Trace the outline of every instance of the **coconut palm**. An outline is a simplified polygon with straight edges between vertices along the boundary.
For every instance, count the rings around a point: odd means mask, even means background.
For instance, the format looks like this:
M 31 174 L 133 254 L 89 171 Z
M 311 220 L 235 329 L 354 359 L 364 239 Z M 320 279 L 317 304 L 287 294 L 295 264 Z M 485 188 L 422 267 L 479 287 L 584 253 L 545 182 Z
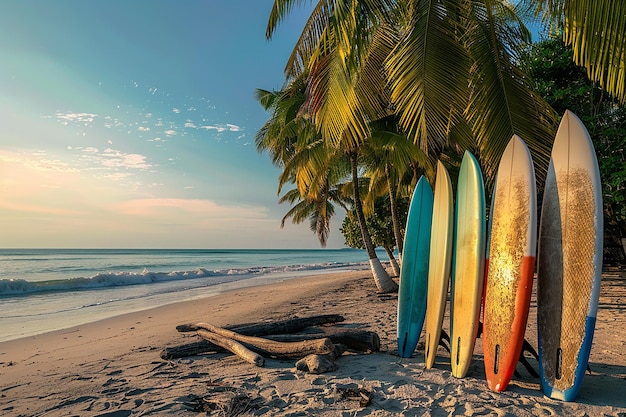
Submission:
M 432 164 L 427 155 L 404 135 L 397 132 L 398 128 L 395 117 L 389 117 L 372 123 L 372 133 L 364 145 L 362 151 L 366 174 L 370 181 L 369 186 L 369 192 L 364 202 L 366 206 L 373 207 L 376 200 L 385 193 L 389 198 L 393 230 L 399 255 L 401 256 L 403 251 L 403 236 L 401 232 L 402 226 L 398 218 L 398 212 L 396 208 L 396 199 L 398 194 L 410 199 L 410 190 L 405 189 L 401 180 L 407 173 L 411 173 L 416 163 L 431 172 L 430 179 L 434 179 L 434 173 L 430 168 Z
M 329 149 L 324 148 L 324 142 L 319 139 L 319 135 L 309 119 L 303 116 L 300 109 L 305 99 L 305 75 L 290 82 L 280 91 L 256 90 L 256 97 L 266 111 L 271 111 L 271 117 L 256 134 L 256 144 L 258 152 L 268 152 L 272 158 L 272 162 L 283 170 L 279 178 L 278 195 L 287 183 L 295 184 L 296 188 L 288 191 L 279 199 L 279 203 L 289 203 L 292 207 L 281 220 L 281 229 L 290 217 L 293 223 L 299 224 L 309 219 L 311 230 L 315 232 L 322 246 L 325 246 L 330 232 L 330 221 L 335 213 L 333 203 L 338 204 L 347 211 L 350 210 L 331 181 L 339 181 L 338 178 L 345 177 L 347 173 L 338 160 Z
M 293 223 L 299 224 L 309 220 L 309 227 L 317 236 L 321 246 L 325 247 L 331 230 L 330 225 L 330 219 L 335 215 L 335 209 L 332 203 L 333 202 L 339 205 L 347 212 L 350 210 L 336 189 L 329 189 L 327 193 L 322 195 L 316 200 L 307 199 L 302 196 L 298 189 L 292 189 L 287 192 L 279 199 L 279 203 L 288 203 L 292 206 L 282 219 L 281 224 L 282 229 L 289 218 L 291 218 Z
M 287 78 L 297 77 L 306 72 L 310 73 L 307 83 L 307 99 L 302 109 L 311 116 L 324 142 L 339 151 L 350 163 L 352 183 L 358 184 L 359 178 L 358 154 L 360 146 L 369 133 L 368 122 L 390 113 L 382 68 L 382 64 L 387 55 L 378 48 L 371 48 L 372 45 L 389 44 L 378 40 L 383 33 L 375 30 L 381 26 L 382 18 L 388 7 L 383 0 L 372 0 L 361 2 L 344 1 L 330 2 L 320 1 L 315 8 L 287 66 Z M 388 275 L 377 256 L 374 246 L 366 226 L 359 187 L 352 187 L 354 209 L 359 223 L 375 281 L 380 292 L 396 291 L 397 285 Z M 268 25 L 269 36 L 276 25 L 298 1 L 286 1 L 276 0 Z
M 532 89 L 526 77 L 515 66 L 520 48 L 529 40 L 529 34 L 506 0 L 489 0 L 481 1 L 459 0 L 436 1 L 430 0 L 319 0 L 286 66 L 286 77 L 291 77 L 307 69 L 311 71 L 310 110 L 316 125 L 325 140 L 345 139 L 357 144 L 368 136 L 368 121 L 375 120 L 391 112 L 395 112 L 403 129 L 429 156 L 435 156 L 445 151 L 471 149 L 479 158 L 488 183 L 494 176 L 500 156 L 513 133 L 517 133 L 527 142 L 539 169 L 539 178 L 547 166 L 555 124 L 555 114 Z M 304 2 L 296 0 L 275 0 L 266 35 L 271 36 L 276 26 L 292 9 Z

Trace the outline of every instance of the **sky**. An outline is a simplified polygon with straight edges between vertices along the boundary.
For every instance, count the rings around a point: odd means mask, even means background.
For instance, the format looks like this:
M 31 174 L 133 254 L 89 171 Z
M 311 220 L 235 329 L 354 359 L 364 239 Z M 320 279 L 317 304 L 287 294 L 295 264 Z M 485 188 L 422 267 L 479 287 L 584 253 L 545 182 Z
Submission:
M 280 226 L 280 220 L 290 207 L 278 204 L 277 188 L 279 171 L 266 154 L 259 154 L 254 144 L 255 134 L 269 116 L 253 97 L 255 89 L 279 89 L 284 82 L 283 68 L 310 10 L 297 8 L 268 42 L 264 32 L 273 0 L 106 0 L 3 0 L 0 4 L 0 248 L 319 248 L 319 243 L 307 224 Z M 344 247 L 337 217 L 327 247 Z

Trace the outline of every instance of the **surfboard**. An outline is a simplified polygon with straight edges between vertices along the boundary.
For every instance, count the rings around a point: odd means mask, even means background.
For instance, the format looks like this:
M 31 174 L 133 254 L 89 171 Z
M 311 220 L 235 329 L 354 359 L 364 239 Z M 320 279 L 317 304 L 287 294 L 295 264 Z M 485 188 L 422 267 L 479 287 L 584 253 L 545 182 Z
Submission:
M 537 283 L 537 312 L 540 372 L 542 388 L 546 396 L 567 401 L 574 400 L 579 392 L 588 362 L 595 326 L 600 288 L 603 250 L 603 217 L 602 194 L 599 169 L 592 141 L 584 125 L 574 113 L 566 111 L 558 129 L 552 150 L 543 197 L 539 236 Z
M 454 215 L 453 192 L 449 174 L 442 162 L 438 161 L 434 196 L 431 232 L 427 303 L 425 321 L 425 366 L 428 370 L 433 366 L 439 342 L 448 294 L 450 277 L 452 252 Z
M 433 211 L 433 190 L 423 175 L 419 180 L 413 193 L 409 208 L 405 233 L 398 294 L 397 327 L 398 352 L 400 357 L 407 358 L 413 354 L 419 339 L 425 317 L 430 244 L 432 215 Z
M 519 136 L 513 135 L 502 156 L 498 168 L 491 204 L 486 258 L 485 289 L 483 313 L 483 349 L 485 370 L 488 387 L 497 393 L 506 389 L 516 368 L 522 348 L 528 317 L 533 284 L 537 236 L 537 207 L 535 178 L 532 157 L 525 143 Z
M 477 161 L 470 151 L 466 151 L 463 157 L 458 178 L 456 204 L 455 234 L 454 239 L 451 284 L 451 358 L 452 374 L 458 378 L 463 378 L 468 372 L 473 353 L 479 325 L 479 316 L 483 292 L 486 234 L 486 224 L 484 185 L 481 171 Z

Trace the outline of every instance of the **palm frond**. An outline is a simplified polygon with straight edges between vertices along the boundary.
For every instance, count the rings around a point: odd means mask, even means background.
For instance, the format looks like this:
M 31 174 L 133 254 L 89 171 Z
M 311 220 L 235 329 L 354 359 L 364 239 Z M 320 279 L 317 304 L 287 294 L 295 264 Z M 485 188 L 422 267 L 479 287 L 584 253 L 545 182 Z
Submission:
M 311 63 L 319 53 L 320 41 L 329 23 L 330 16 L 332 12 L 332 1 L 320 0 L 312 12 L 306 23 L 300 36 L 285 66 L 285 75 L 287 79 L 298 76 L 309 68 Z
M 467 78 L 470 62 L 465 49 L 457 40 L 462 29 L 461 23 L 467 18 L 462 14 L 466 8 L 463 0 L 452 0 L 444 2 L 433 0 L 418 1 L 412 12 L 410 26 L 387 62 L 386 66 L 391 83 L 391 96 L 400 116 L 399 122 L 408 133 L 410 138 L 426 152 L 432 147 L 437 148 L 443 147 L 447 141 L 450 126 L 458 115 L 451 111 L 451 107 L 464 108 L 468 97 Z
M 547 169 L 554 132 L 556 116 L 550 106 L 533 91 L 531 83 L 517 65 L 520 49 L 526 33 L 522 23 L 516 20 L 513 11 L 508 4 L 499 0 L 488 0 L 473 8 L 474 17 L 466 33 L 465 42 L 474 63 L 471 74 L 472 92 L 466 114 L 474 133 L 479 157 L 488 186 L 494 178 L 501 156 L 512 135 L 517 134 L 525 140 L 532 152 L 539 178 L 543 177 Z
M 374 28 L 371 40 L 363 56 L 358 73 L 358 78 L 356 86 L 356 93 L 359 98 L 360 104 L 368 120 L 377 120 L 392 114 L 391 104 L 391 97 L 387 87 L 388 81 L 386 73 L 384 69 L 385 62 L 394 48 L 398 45 L 399 39 L 399 34 L 396 26 L 384 23 Z
M 311 3 L 313 0 L 274 0 L 268 19 L 266 30 L 266 38 L 271 39 L 275 30 L 276 30 L 279 25 L 295 8 L 300 7 L 306 3 Z
M 626 102 L 626 2 L 613 0 L 525 0 L 528 6 L 535 9 L 537 13 L 543 15 L 545 20 L 550 22 L 557 30 L 562 32 L 565 43 L 574 49 L 574 60 L 576 64 L 585 67 L 590 79 L 598 82 L 608 92 L 622 102 Z

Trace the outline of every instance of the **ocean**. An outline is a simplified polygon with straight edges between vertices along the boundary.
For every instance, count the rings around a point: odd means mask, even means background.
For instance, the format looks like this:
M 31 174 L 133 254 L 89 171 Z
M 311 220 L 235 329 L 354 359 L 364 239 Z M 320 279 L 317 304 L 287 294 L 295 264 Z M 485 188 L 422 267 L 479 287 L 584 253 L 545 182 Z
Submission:
M 95 249 L 0 249 L 0 342 L 75 326 L 126 313 L 143 310 L 171 303 L 219 294 L 225 290 L 280 281 L 300 276 L 369 269 L 367 253 L 362 250 L 348 249 L 286 250 L 216 250 L 147 249 L 143 250 Z M 385 252 L 379 252 L 380 260 L 386 260 Z

